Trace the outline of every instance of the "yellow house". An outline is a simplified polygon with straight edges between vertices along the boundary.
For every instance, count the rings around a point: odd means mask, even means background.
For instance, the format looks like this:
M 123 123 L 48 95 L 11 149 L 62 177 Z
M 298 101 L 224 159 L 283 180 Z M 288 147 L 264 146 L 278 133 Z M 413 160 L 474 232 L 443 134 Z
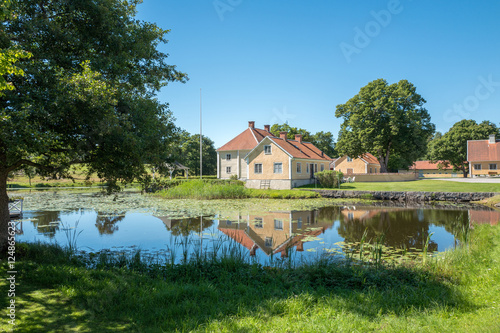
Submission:
M 369 153 L 365 153 L 357 158 L 352 158 L 348 156 L 344 156 L 340 157 L 332 162 L 330 166 L 330 169 L 343 172 L 345 174 L 343 175 L 358 174 L 380 173 L 380 164 L 376 157 Z
M 471 177 L 484 176 L 493 176 L 500 175 L 500 140 L 496 140 L 494 134 L 489 136 L 489 140 L 469 140 L 467 143 L 467 159 L 469 163 L 469 173 Z
M 287 139 L 287 132 L 281 132 L 279 138 L 272 136 L 267 136 L 253 149 L 246 155 L 245 159 L 247 166 L 246 187 L 254 188 L 290 189 L 296 187 L 312 183 L 314 180 L 314 173 L 320 171 L 328 170 L 331 159 L 325 154 L 311 143 L 302 141 L 302 135 L 295 135 L 295 140 Z
M 463 172 L 458 172 L 453 170 L 453 166 L 449 165 L 446 168 L 444 165 L 447 161 L 439 161 L 435 162 L 427 161 L 416 161 L 409 169 L 410 172 L 415 172 L 421 178 L 435 178 L 458 177 L 463 177 Z
M 255 121 L 248 121 L 248 128 L 217 150 L 217 178 L 222 179 L 229 179 L 231 176 L 236 175 L 238 179 L 246 180 L 247 172 L 247 166 L 245 160 L 245 156 L 263 140 L 267 136 L 273 136 L 270 132 L 270 126 L 265 124 L 264 129 L 255 128 Z

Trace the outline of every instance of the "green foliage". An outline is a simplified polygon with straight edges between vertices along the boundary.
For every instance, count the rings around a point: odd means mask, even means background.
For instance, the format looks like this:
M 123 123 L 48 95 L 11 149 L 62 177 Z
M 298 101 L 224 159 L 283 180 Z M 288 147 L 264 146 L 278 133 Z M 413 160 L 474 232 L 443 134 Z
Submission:
M 243 182 L 230 180 L 231 181 L 209 180 L 190 180 L 188 181 L 184 181 L 177 186 L 169 188 L 158 193 L 161 196 L 165 198 L 176 199 L 186 198 L 199 199 L 209 199 L 244 198 L 248 197 Z
M 466 177 L 469 172 L 467 158 L 467 140 L 487 140 L 490 134 L 494 134 L 498 137 L 500 134 L 500 129 L 493 123 L 488 121 L 484 121 L 478 124 L 473 120 L 461 120 L 453 125 L 450 130 L 440 137 L 437 137 L 429 143 L 430 151 L 430 159 L 434 161 L 448 161 L 453 166 L 454 170 L 463 172 Z M 449 167 L 444 162 L 440 167 Z
M 340 188 L 340 185 L 343 178 L 343 173 L 339 171 L 329 170 L 325 170 L 320 172 L 315 173 L 315 177 L 319 180 L 320 183 L 323 188 Z
M 273 199 L 305 199 L 320 198 L 321 196 L 320 194 L 312 191 L 295 190 L 282 190 L 260 189 L 248 189 L 248 194 L 250 198 Z
M 190 135 L 187 131 L 182 131 L 179 135 L 177 146 L 174 151 L 175 160 L 189 168 L 189 176 L 200 176 L 200 143 L 199 134 Z M 202 154 L 203 162 L 203 175 L 215 175 L 217 172 L 217 153 L 213 141 L 206 136 L 202 136 L 202 146 L 203 150 Z
M 337 105 L 335 116 L 343 119 L 336 148 L 340 155 L 358 156 L 368 152 L 374 155 L 381 164 L 381 172 L 387 172 L 390 158 L 393 154 L 398 156 L 398 165 L 410 165 L 417 159 L 425 154 L 427 141 L 434 132 L 435 127 L 430 121 L 430 115 L 423 106 L 426 101 L 416 92 L 416 88 L 408 81 L 402 80 L 397 83 L 390 85 L 383 79 L 378 79 L 361 88 L 359 93 L 344 104 Z

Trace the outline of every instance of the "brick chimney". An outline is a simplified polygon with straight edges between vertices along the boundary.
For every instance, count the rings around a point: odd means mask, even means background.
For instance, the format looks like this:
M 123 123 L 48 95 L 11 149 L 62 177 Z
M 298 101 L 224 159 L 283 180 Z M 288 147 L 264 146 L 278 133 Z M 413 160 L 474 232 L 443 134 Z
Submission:
M 299 142 L 300 143 L 302 143 L 302 135 L 300 134 L 295 134 L 295 140 Z
M 264 125 L 264 130 L 270 133 L 270 125 Z
M 490 144 L 494 144 L 496 141 L 495 134 L 491 134 L 489 137 L 489 142 Z
M 248 121 L 248 127 L 253 129 L 254 127 L 255 129 L 255 121 Z
M 285 131 L 281 131 L 280 134 L 280 138 L 286 141 L 287 139 L 287 132 Z

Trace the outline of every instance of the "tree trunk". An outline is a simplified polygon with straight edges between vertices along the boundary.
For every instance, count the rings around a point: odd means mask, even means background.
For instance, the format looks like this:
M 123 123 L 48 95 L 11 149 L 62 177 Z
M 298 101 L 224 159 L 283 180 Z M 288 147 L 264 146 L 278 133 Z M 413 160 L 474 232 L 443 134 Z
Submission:
M 10 220 L 10 216 L 8 206 L 7 183 L 7 179 L 8 173 L 2 170 L 0 173 L 0 252 L 0 256 L 6 255 L 6 251 L 8 246 L 7 239 L 8 241 L 8 224 Z

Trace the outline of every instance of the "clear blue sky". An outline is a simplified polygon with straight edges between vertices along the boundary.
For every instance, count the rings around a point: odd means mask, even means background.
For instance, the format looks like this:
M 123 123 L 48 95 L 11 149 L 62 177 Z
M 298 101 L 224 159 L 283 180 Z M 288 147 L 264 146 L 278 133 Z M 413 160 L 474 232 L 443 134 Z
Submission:
M 163 102 L 169 102 L 178 126 L 192 133 L 199 133 L 199 93 L 202 88 L 203 134 L 211 138 L 217 149 L 246 128 L 248 120 L 254 120 L 260 129 L 265 124 L 288 122 L 292 126 L 304 128 L 312 132 L 331 131 L 337 139 L 341 121 L 334 116 L 336 105 L 344 103 L 370 81 L 382 78 L 393 84 L 402 79 L 410 80 L 427 101 L 426 106 L 438 131 L 445 132 L 460 119 L 489 120 L 500 125 L 500 1 L 440 1 L 424 0 L 376 1 L 218 0 L 199 1 L 145 0 L 138 8 L 137 18 L 155 23 L 162 28 L 172 30 L 168 35 L 169 43 L 159 48 L 170 54 L 169 61 L 191 77 L 187 84 L 173 83 L 163 89 L 158 97 Z

